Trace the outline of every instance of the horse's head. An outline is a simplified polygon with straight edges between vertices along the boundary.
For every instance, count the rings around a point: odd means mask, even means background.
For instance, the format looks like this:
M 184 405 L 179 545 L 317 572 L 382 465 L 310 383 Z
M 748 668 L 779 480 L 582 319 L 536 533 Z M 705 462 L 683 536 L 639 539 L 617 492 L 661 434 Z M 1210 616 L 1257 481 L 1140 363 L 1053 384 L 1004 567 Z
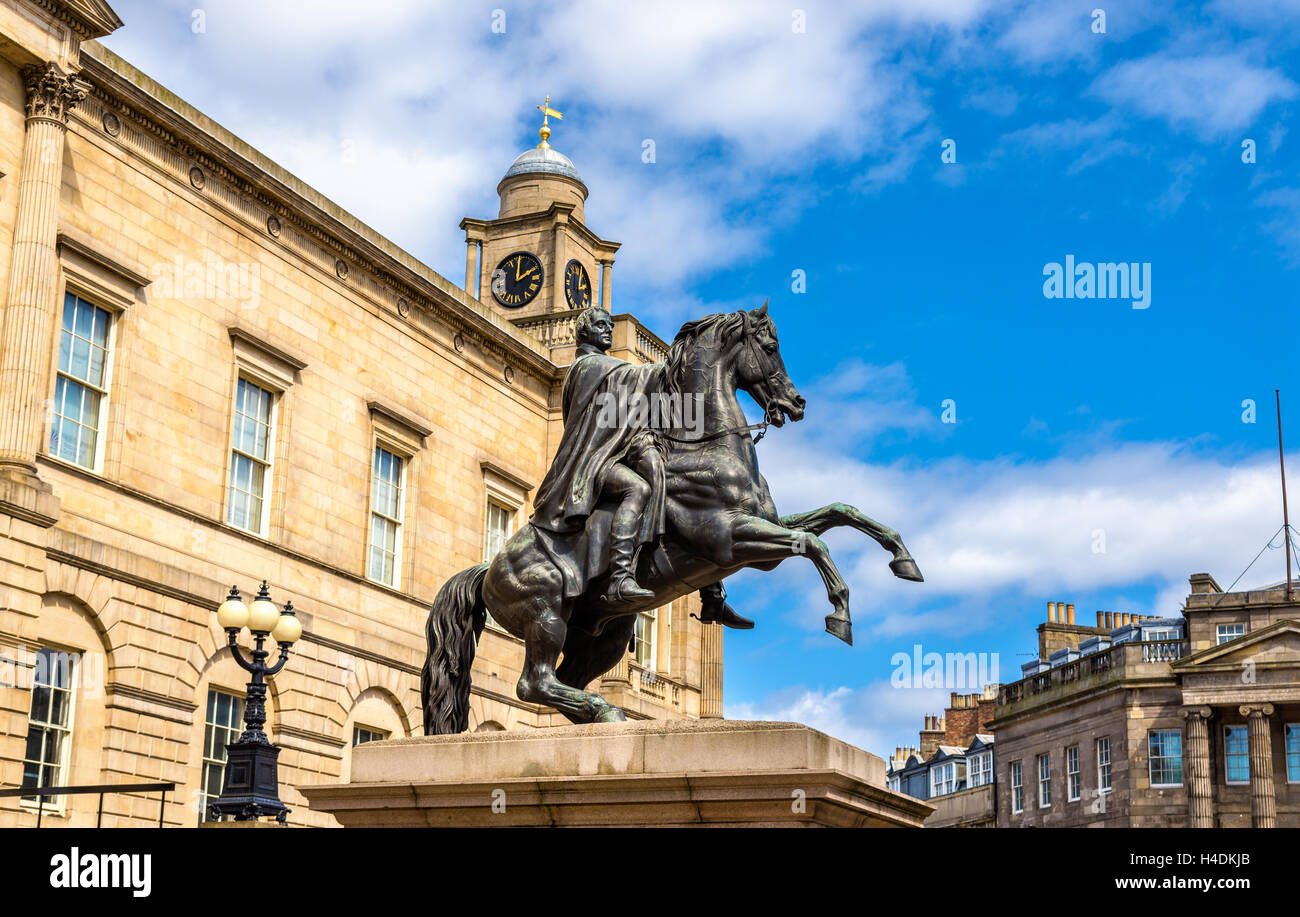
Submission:
M 736 359 L 736 380 L 739 387 L 750 395 L 764 410 L 764 419 L 776 427 L 783 426 L 787 419 L 798 422 L 804 415 L 805 400 L 798 392 L 788 374 L 779 350 L 776 328 L 767 310 L 766 302 L 759 309 L 742 312 L 741 338 Z

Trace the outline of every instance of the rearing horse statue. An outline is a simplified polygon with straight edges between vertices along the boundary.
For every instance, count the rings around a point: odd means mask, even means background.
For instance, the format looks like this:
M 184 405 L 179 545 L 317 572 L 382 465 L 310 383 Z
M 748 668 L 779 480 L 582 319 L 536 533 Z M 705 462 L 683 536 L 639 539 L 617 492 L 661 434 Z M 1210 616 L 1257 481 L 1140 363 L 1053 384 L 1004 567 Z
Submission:
M 525 642 L 525 663 L 516 689 L 520 700 L 552 706 L 574 723 L 624 721 L 623 711 L 584 687 L 622 661 L 638 615 L 747 568 L 769 570 L 793 555 L 807 556 L 821 574 L 833 612 L 826 617 L 826 631 L 852 645 L 847 588 L 819 534 L 841 525 L 861 530 L 892 554 L 891 569 L 900 579 L 923 581 L 919 570 L 897 532 L 845 504 L 835 503 L 807 512 L 779 516 L 759 468 L 755 445 L 736 393 L 746 391 L 764 411 L 764 426 L 801 420 L 805 403 L 788 376 L 779 350 L 776 327 L 764 307 L 711 316 L 685 324 L 672 344 L 661 378 L 668 393 L 702 406 L 700 429 L 661 431 L 667 445 L 665 534 L 639 552 L 635 579 L 653 598 L 611 602 L 605 597 L 608 575 L 592 579 L 580 594 L 566 598 L 565 577 L 551 541 L 532 524 L 523 526 L 490 562 L 473 566 L 451 577 L 437 594 L 426 624 L 428 651 L 421 679 L 425 734 L 459 733 L 468 729 L 470 673 L 477 642 L 489 611 L 500 626 Z M 602 503 L 587 526 L 609 524 L 610 509 Z

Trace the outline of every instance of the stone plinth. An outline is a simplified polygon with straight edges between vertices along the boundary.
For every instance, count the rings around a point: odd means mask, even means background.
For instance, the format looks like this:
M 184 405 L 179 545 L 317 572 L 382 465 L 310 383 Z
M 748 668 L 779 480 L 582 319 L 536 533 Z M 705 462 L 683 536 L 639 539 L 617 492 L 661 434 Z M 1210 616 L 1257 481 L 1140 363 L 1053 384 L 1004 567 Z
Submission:
M 800 724 L 714 720 L 672 720 L 570 726 L 547 729 L 425 737 L 369 743 L 353 749 L 350 784 L 300 786 L 315 811 L 332 813 L 345 827 L 640 826 L 919 826 L 932 810 L 926 803 L 885 789 L 885 764 L 880 758 Z

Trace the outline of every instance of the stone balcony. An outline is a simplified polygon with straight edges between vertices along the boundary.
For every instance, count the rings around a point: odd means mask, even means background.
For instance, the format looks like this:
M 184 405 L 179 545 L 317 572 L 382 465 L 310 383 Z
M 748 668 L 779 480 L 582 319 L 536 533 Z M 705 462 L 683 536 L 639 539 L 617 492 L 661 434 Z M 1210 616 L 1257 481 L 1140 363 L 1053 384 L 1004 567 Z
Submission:
M 1184 656 L 1185 648 L 1182 640 L 1121 643 L 1097 653 L 1087 655 L 1037 674 L 999 687 L 996 716 L 999 720 L 1122 682 L 1174 680 L 1170 664 Z

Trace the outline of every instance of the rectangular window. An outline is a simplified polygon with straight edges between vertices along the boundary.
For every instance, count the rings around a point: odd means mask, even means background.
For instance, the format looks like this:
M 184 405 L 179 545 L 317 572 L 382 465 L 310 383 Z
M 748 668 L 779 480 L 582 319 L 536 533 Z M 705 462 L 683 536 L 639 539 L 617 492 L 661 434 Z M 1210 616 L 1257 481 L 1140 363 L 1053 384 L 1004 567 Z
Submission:
M 369 554 L 368 575 L 372 580 L 396 587 L 400 573 L 400 556 L 403 498 L 404 460 L 381 446 L 375 446 L 372 476 L 370 550 Z
M 513 532 L 514 511 L 493 500 L 487 501 L 485 530 L 484 553 L 484 560 L 489 561 L 497 555 L 505 546 Z
M 270 484 L 274 394 L 240 376 L 238 380 L 235 404 L 227 522 L 236 527 L 259 535 L 265 531 L 267 497 Z
M 353 737 L 352 743 L 354 747 L 368 742 L 384 740 L 388 738 L 388 732 L 364 726 L 354 726 Z
M 1065 749 L 1067 782 L 1067 801 L 1078 801 L 1081 797 L 1081 780 L 1079 756 L 1079 750 L 1076 745 Z
M 65 785 L 64 774 L 69 755 L 72 724 L 74 654 L 42 647 L 38 652 L 33 678 L 22 786 L 26 788 L 55 787 Z M 46 808 L 59 809 L 62 803 L 62 797 L 46 797 L 42 804 Z M 24 801 L 37 803 L 37 797 L 24 797 Z
M 947 763 L 931 768 L 931 797 L 949 794 L 956 791 L 956 763 Z
M 1051 787 L 1050 754 L 1038 755 L 1037 761 L 1038 765 L 1038 800 L 1040 808 L 1047 808 L 1051 806 Z
M 1149 777 L 1151 786 L 1181 786 L 1183 781 L 1182 775 L 1181 730 L 1153 730 L 1148 733 Z
M 982 786 L 992 782 L 992 754 L 984 753 L 970 757 L 968 765 L 969 771 L 968 786 L 972 788 Z
M 1112 786 L 1111 777 L 1111 750 L 1109 737 L 1101 737 L 1096 740 L 1096 752 L 1098 787 L 1099 791 L 1104 793 L 1110 791 Z
M 1224 727 L 1225 780 L 1229 784 L 1249 784 L 1250 778 L 1248 739 L 1247 727 L 1242 725 Z
M 65 293 L 49 448 L 50 455 L 92 470 L 96 468 L 108 394 L 109 331 L 112 318 L 110 313 L 70 293 Z
M 1287 779 L 1289 783 L 1300 783 L 1300 724 L 1291 723 L 1285 725 L 1284 730 Z
M 1216 644 L 1222 644 L 1239 637 L 1245 634 L 1245 623 L 1235 623 L 1233 624 L 1219 624 L 1216 628 Z
M 655 670 L 657 637 L 657 609 L 652 611 L 638 613 L 635 624 L 634 639 L 634 647 L 635 659 L 638 664 L 649 670 Z
M 207 807 L 209 802 L 220 796 L 222 789 L 227 751 L 225 746 L 236 741 L 242 731 L 244 699 L 238 696 L 214 689 L 209 689 L 207 699 L 202 766 L 199 822 L 207 821 Z
M 1024 801 L 1023 790 L 1023 771 L 1022 762 L 1016 761 L 1010 764 L 1010 780 L 1012 792 L 1011 804 L 1013 813 L 1022 813 Z

